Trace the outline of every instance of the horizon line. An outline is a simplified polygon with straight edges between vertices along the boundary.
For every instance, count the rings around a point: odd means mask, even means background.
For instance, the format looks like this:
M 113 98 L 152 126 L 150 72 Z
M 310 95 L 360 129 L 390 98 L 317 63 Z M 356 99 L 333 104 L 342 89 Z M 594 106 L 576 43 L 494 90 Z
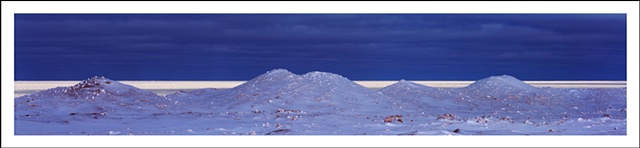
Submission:
M 590 80 L 586 79 L 574 80 L 568 79 L 548 80 L 525 80 L 519 79 L 519 80 L 524 82 L 529 81 L 578 81 L 586 81 L 590 82 L 595 81 L 617 81 L 615 82 L 623 81 L 627 81 L 626 79 L 624 80 L 601 79 L 596 79 Z M 112 79 L 110 80 L 119 81 L 249 81 L 252 79 L 246 80 L 191 80 L 187 79 L 183 80 L 148 80 L 122 79 L 118 80 Z M 482 79 L 472 80 L 423 80 L 417 80 L 419 79 L 414 80 L 408 79 L 388 80 L 356 80 L 348 79 L 351 81 L 399 81 L 403 80 L 408 81 L 477 81 Z M 85 80 L 87 79 L 68 80 L 62 79 L 58 80 L 53 79 L 49 80 L 14 80 L 14 82 L 23 81 L 80 81 Z

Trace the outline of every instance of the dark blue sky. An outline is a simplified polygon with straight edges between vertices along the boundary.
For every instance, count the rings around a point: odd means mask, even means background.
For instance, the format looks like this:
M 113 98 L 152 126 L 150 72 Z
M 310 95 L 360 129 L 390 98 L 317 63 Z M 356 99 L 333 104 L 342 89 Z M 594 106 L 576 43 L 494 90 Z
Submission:
M 15 14 L 15 80 L 80 80 L 95 76 L 103 76 L 116 80 L 247 80 L 276 68 L 284 68 L 300 75 L 310 71 L 324 71 L 340 74 L 352 80 L 476 80 L 490 76 L 507 74 L 523 80 L 626 80 L 626 14 L 528 14 L 524 15 L 508 14 L 197 14 L 135 14 Z

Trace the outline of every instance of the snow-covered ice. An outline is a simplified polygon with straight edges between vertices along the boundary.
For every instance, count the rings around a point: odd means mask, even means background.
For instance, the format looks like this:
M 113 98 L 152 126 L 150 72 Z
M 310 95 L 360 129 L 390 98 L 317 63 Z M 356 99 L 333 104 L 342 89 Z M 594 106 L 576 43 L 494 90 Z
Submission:
M 461 88 L 435 88 L 403 80 L 376 91 L 365 87 L 337 74 L 314 71 L 299 76 L 284 69 L 275 69 L 231 89 L 206 88 L 189 91 L 181 91 L 163 96 L 103 77 L 93 77 L 73 86 L 54 88 L 15 98 L 15 135 L 22 135 L 627 135 L 626 88 L 564 88 L 534 87 L 508 75 L 495 76 L 479 80 L 469 86 Z

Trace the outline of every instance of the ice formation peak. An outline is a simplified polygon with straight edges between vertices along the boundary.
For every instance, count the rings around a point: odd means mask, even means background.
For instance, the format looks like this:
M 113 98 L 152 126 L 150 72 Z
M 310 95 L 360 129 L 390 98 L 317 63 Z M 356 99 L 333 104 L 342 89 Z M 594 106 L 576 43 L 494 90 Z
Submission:
M 492 76 L 488 78 L 492 79 L 496 79 L 509 80 L 518 80 L 518 81 L 520 80 L 512 76 L 508 75 L 501 75 L 499 76 Z
M 346 79 L 346 78 L 340 75 L 332 73 L 327 72 L 313 71 L 311 72 L 309 72 L 303 75 L 303 77 L 308 79 L 321 78 L 336 79 L 334 78 Z
M 266 72 L 266 74 L 273 74 L 280 73 L 289 74 L 293 74 L 293 73 L 285 69 L 279 68 L 278 69 L 274 69 Z
M 285 69 L 276 69 L 269 71 L 264 74 L 252 79 L 257 81 L 260 80 L 260 81 L 267 80 L 273 81 L 274 80 L 300 80 L 304 79 L 307 80 L 332 81 L 342 81 L 347 80 L 348 82 L 348 79 L 340 75 L 332 73 L 326 72 L 314 71 L 306 73 L 307 74 L 299 75 L 295 74 Z
M 275 70 L 268 71 L 265 73 L 255 78 L 262 79 L 275 79 L 273 78 L 279 79 L 284 78 L 297 76 L 297 75 L 285 69 L 273 69 Z
M 413 82 L 407 81 L 404 79 L 402 79 L 396 83 L 401 84 L 410 84 Z
M 109 79 L 102 76 L 95 76 L 91 78 L 90 78 L 79 83 L 71 87 L 73 89 L 78 90 L 76 89 L 87 88 L 91 88 L 104 86 L 111 85 L 118 83 L 114 81 Z
M 401 80 L 388 86 L 381 89 L 379 90 L 388 90 L 405 89 L 409 89 L 426 90 L 434 90 L 435 88 L 428 86 L 420 84 L 402 79 Z
M 512 76 L 508 75 L 503 75 L 499 76 L 493 76 L 483 79 L 477 81 L 493 82 L 510 83 L 523 83 L 522 81 Z
M 86 96 L 84 95 L 93 96 L 100 96 L 100 94 L 121 95 L 141 95 L 148 96 L 146 95 L 157 96 L 149 91 L 143 90 L 130 85 L 121 83 L 101 76 L 96 76 L 85 80 L 75 85 L 65 88 L 64 93 L 68 95 L 75 96 Z
M 471 87 L 484 87 L 488 86 L 495 87 L 506 87 L 504 86 L 510 87 L 514 87 L 524 89 L 532 88 L 534 86 L 529 85 L 518 79 L 512 76 L 508 75 L 502 75 L 500 76 L 493 76 L 479 80 L 468 86 Z
M 275 69 L 269 71 L 246 82 L 238 86 L 231 89 L 237 91 L 245 91 L 249 90 L 253 91 L 258 90 L 269 90 L 282 88 L 286 87 L 297 86 L 302 79 L 300 76 L 293 73 L 285 69 Z
M 416 83 L 404 80 L 405 79 L 401 79 L 401 80 L 397 82 L 394 84 L 392 85 L 400 86 L 411 87 L 415 87 L 416 85 Z

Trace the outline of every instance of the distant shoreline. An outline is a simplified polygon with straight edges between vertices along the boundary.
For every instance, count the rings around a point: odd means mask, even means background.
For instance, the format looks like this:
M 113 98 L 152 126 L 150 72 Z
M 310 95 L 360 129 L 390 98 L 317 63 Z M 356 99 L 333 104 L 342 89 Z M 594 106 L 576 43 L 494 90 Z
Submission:
M 143 89 L 151 91 L 160 95 L 170 94 L 179 91 L 185 91 L 206 88 L 226 89 L 235 87 L 247 81 L 119 81 L 119 82 L 137 87 Z M 617 88 L 626 87 L 626 81 L 522 81 L 536 87 L 570 88 Z M 14 98 L 28 94 L 35 93 L 39 91 L 57 87 L 65 87 L 74 85 L 81 82 L 79 81 L 14 81 Z M 410 81 L 420 84 L 432 87 L 441 88 L 458 88 L 467 86 L 476 81 Z M 397 82 L 398 81 L 353 81 L 356 83 L 372 89 L 379 89 Z

